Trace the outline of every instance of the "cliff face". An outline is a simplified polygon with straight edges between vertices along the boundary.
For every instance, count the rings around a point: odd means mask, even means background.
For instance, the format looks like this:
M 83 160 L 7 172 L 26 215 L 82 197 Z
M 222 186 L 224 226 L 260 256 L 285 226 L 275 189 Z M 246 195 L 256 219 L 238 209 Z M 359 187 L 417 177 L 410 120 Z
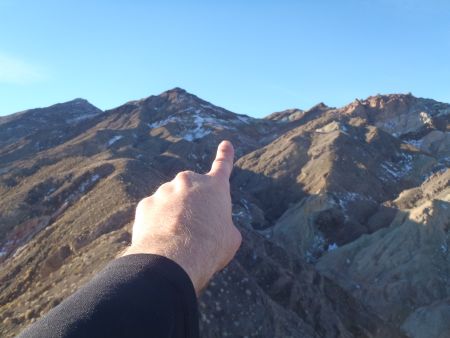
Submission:
M 135 204 L 181 170 L 208 171 L 218 142 L 227 138 L 235 144 L 237 161 L 231 180 L 234 221 L 243 233 L 243 245 L 230 266 L 216 276 L 200 299 L 202 336 L 325 337 L 436 337 L 448 335 L 449 309 L 448 231 L 450 226 L 449 153 L 449 127 L 450 105 L 407 95 L 381 95 L 354 102 L 342 108 L 333 108 L 320 104 L 308 110 L 292 109 L 272 114 L 263 120 L 235 114 L 205 101 L 178 88 L 103 112 L 81 99 L 44 108 L 34 109 L 0 118 L 0 318 L 1 336 L 12 336 L 54 306 L 88 280 L 129 243 Z

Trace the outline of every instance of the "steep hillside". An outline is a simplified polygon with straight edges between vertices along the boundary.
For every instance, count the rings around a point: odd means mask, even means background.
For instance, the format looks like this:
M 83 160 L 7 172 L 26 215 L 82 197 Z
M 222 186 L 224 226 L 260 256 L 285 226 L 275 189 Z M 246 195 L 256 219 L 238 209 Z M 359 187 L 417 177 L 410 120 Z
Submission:
M 422 337 L 432 331 L 435 337 L 447 334 L 450 318 L 447 268 L 448 260 L 447 239 L 449 226 L 449 127 L 450 105 L 407 95 L 381 95 L 354 102 L 342 108 L 333 108 L 320 103 L 308 110 L 290 109 L 259 119 L 233 113 L 203 100 L 178 87 L 158 95 L 134 101 L 105 112 L 80 99 L 44 108 L 34 109 L 0 118 L 0 335 L 8 337 L 18 333 L 26 324 L 34 321 L 88 280 L 129 243 L 135 204 L 139 199 L 150 194 L 163 182 L 170 179 L 180 170 L 207 172 L 219 140 L 230 139 L 236 148 L 236 166 L 231 180 L 234 222 L 243 232 L 243 245 L 230 266 L 216 276 L 200 298 L 201 328 L 203 337 L 244 336 L 277 337 Z
M 410 320 L 418 315 L 418 311 L 425 311 L 422 307 L 433 306 L 438 302 L 448 299 L 450 295 L 449 283 L 450 277 L 449 261 L 450 195 L 450 170 L 434 175 L 419 187 L 405 191 L 393 202 L 398 209 L 394 218 L 388 227 L 372 234 L 363 236 L 351 243 L 326 254 L 320 258 L 317 266 L 322 273 L 334 280 L 370 307 L 383 318 L 393 323 L 404 323 L 403 327 L 414 337 L 433 337 L 429 334 L 423 335 L 427 332 L 438 332 L 434 337 L 445 336 L 450 334 L 446 323 L 439 324 L 443 331 L 437 330 L 435 322 L 421 319 Z M 415 332 L 415 327 L 420 327 L 421 335 Z M 443 315 L 448 314 L 448 308 L 443 308 Z

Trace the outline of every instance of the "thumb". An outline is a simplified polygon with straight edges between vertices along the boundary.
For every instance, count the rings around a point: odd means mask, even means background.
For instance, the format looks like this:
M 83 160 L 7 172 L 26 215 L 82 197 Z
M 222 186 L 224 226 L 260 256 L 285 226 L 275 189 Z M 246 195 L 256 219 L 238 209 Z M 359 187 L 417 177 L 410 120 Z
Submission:
M 216 157 L 212 164 L 211 171 L 207 174 L 210 176 L 220 177 L 229 180 L 233 166 L 234 153 L 234 149 L 232 144 L 228 141 L 222 141 L 219 145 L 217 149 Z

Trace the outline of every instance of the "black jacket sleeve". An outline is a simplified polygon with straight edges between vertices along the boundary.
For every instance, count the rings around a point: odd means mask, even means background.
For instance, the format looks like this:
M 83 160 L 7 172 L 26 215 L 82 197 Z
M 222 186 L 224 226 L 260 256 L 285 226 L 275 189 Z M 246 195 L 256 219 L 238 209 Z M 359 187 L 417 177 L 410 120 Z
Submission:
M 199 337 L 197 300 L 192 282 L 184 270 L 174 262 L 164 257 L 146 254 L 124 256 L 114 260 L 88 283 L 53 309 L 46 315 L 23 331 L 19 337 Z

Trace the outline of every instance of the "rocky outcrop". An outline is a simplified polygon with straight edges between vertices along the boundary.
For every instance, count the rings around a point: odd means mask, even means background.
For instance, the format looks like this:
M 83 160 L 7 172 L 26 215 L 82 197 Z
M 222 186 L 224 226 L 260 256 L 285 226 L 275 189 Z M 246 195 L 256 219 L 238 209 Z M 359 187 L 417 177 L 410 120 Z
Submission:
M 450 171 L 448 170 L 431 178 L 420 187 L 403 193 L 395 202 L 398 206 L 405 208 L 399 210 L 389 227 L 361 237 L 353 242 L 323 255 L 317 263 L 317 268 L 325 275 L 334 280 L 377 313 L 381 317 L 393 323 L 409 322 L 405 327 L 411 327 L 411 319 L 407 320 L 417 309 L 428 306 L 449 296 L 448 282 L 450 277 L 449 262 L 450 197 L 450 189 L 449 185 Z M 422 322 L 422 332 L 426 332 L 426 325 L 432 325 Z
M 353 118 L 362 118 L 368 123 L 380 128 L 397 137 L 404 137 L 416 135 L 435 129 L 445 131 L 448 127 L 450 112 L 450 105 L 427 99 L 420 99 L 408 94 L 404 95 L 400 94 L 394 95 L 379 95 L 370 97 L 365 100 L 357 100 L 341 110 L 343 114 Z
M 266 146 L 244 156 L 236 164 L 238 169 L 232 181 L 242 190 L 251 195 L 255 202 L 264 212 L 266 228 L 273 225 L 272 232 L 275 238 L 296 253 L 313 258 L 325 250 L 351 242 L 363 234 L 371 232 L 389 224 L 377 222 L 376 219 L 391 215 L 382 204 L 393 199 L 403 190 L 420 182 L 421 177 L 431 172 L 437 161 L 431 156 L 406 147 L 402 142 L 377 128 L 368 126 L 355 127 L 334 121 L 328 123 L 326 119 L 321 127 L 311 130 L 308 125 L 297 127 Z

